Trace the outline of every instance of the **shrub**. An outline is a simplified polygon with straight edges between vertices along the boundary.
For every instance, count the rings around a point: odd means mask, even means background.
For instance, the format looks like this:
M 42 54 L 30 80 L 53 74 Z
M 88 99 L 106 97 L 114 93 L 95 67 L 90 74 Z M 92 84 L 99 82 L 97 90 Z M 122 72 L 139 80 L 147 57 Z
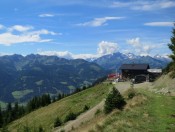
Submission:
M 42 126 L 40 126 L 39 125 L 38 132 L 44 132 L 44 130 Z
M 117 89 L 113 87 L 112 91 L 109 93 L 107 97 L 105 102 L 104 111 L 106 114 L 111 112 L 112 110 L 116 108 L 120 109 L 124 108 L 123 107 L 126 103 L 124 99 L 120 93 Z
M 86 105 L 85 105 L 83 109 L 84 112 L 88 110 L 89 110 L 90 107 Z
M 62 125 L 62 123 L 59 117 L 58 116 L 55 120 L 54 125 L 54 127 L 57 127 Z
M 78 115 L 72 112 L 70 112 L 65 118 L 64 122 L 66 122 L 71 120 L 75 120 L 77 116 Z
M 101 111 L 100 109 L 97 109 L 95 113 L 95 115 L 97 115 L 102 112 Z
M 132 99 L 136 94 L 135 90 L 133 89 L 129 89 L 128 92 L 128 99 Z

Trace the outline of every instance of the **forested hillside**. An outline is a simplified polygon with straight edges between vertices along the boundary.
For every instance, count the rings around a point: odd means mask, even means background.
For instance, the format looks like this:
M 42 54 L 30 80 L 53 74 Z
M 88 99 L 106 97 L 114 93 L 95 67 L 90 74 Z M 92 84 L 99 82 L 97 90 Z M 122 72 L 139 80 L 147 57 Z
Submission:
M 0 57 L 0 100 L 6 102 L 12 102 L 17 101 L 22 102 L 30 99 L 34 96 L 43 95 L 41 94 L 47 93 L 52 94 L 50 95 L 61 93 L 69 94 L 76 90 L 76 88 L 80 88 L 85 87 L 90 85 L 94 82 L 99 78 L 106 76 L 106 71 L 97 64 L 80 59 L 70 60 L 65 59 L 54 56 L 29 55 L 25 57 L 18 55 L 13 55 L 11 56 L 4 56 Z

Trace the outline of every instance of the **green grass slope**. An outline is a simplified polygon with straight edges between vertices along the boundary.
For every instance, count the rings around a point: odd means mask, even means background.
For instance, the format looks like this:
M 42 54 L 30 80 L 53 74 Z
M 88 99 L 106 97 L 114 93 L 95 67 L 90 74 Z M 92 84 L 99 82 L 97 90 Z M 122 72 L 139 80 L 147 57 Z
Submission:
M 114 110 L 111 114 L 107 115 L 106 115 L 102 112 L 101 112 L 97 115 L 90 121 L 84 124 L 83 124 L 78 128 L 72 131 L 77 132 L 131 132 L 149 132 L 147 131 L 154 132 L 174 132 L 175 130 L 175 106 L 174 104 L 175 100 L 175 96 L 171 94 L 166 94 L 163 92 L 155 92 L 155 90 L 159 90 L 165 88 L 165 87 L 168 89 L 173 91 L 175 88 L 173 85 L 175 82 L 175 80 L 168 77 L 168 75 L 163 76 L 159 78 L 156 82 L 152 83 L 135 84 L 135 88 L 136 92 L 137 93 L 135 97 L 131 99 L 127 99 L 126 95 L 128 93 L 124 93 L 125 98 L 127 102 L 127 104 L 123 110 L 122 111 L 116 110 Z M 120 85 L 118 84 L 117 83 L 116 87 Z
M 172 116 L 175 114 L 175 107 L 174 103 L 175 97 L 173 97 L 162 95 L 152 93 L 144 90 L 139 92 L 140 94 L 132 99 L 132 100 L 128 101 L 128 103 L 123 111 L 115 111 L 111 114 L 107 116 L 105 116 L 102 123 L 98 123 L 89 131 L 100 132 L 121 132 L 141 132 L 139 131 L 146 132 L 150 131 L 167 132 L 174 132 L 175 130 L 175 117 Z
M 34 131 L 40 127 L 38 126 L 42 126 L 46 132 L 52 131 L 53 129 L 54 122 L 56 117 L 58 117 L 62 120 L 64 120 L 65 116 L 70 112 L 78 113 L 79 112 L 83 109 L 85 105 L 87 105 L 91 108 L 96 105 L 104 99 L 108 93 L 110 88 L 112 86 L 106 83 L 103 83 L 90 88 L 83 91 L 73 95 L 65 98 L 61 100 L 51 104 L 49 106 L 41 108 L 11 123 L 8 127 L 8 128 L 10 132 L 23 131 L 26 126 L 30 128 L 33 132 Z
M 173 79 L 168 75 L 170 74 L 166 75 L 163 75 L 154 82 L 154 86 L 156 86 L 154 88 L 159 90 L 164 89 L 169 90 L 171 92 L 175 92 L 175 78 Z

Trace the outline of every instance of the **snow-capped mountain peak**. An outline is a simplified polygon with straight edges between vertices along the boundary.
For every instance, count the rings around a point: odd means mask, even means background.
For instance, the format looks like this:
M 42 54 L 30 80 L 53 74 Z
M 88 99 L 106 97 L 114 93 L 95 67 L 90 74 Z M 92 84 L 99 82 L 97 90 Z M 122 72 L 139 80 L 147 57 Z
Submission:
M 124 53 L 124 55 L 125 55 L 130 59 L 134 59 L 138 57 L 134 54 L 132 53 L 131 53 Z

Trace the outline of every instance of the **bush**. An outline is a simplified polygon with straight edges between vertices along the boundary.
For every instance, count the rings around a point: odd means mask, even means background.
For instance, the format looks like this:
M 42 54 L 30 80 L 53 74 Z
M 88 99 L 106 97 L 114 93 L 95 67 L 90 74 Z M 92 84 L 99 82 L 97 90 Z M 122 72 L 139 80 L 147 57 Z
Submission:
M 72 112 L 70 112 L 65 118 L 64 122 L 66 122 L 71 120 L 75 120 L 77 116 L 78 115 Z
M 95 113 L 95 115 L 97 115 L 102 112 L 101 111 L 100 109 L 97 109 Z
M 109 93 L 107 97 L 105 102 L 104 111 L 106 114 L 111 112 L 112 110 L 116 108 L 120 109 L 124 108 L 123 107 L 126 103 L 124 99 L 120 93 L 117 89 L 113 87 L 112 91 Z
M 128 99 L 132 99 L 136 94 L 135 90 L 133 89 L 129 89 L 128 92 Z
M 39 125 L 38 132 L 44 132 L 44 130 L 42 126 L 40 126 Z
M 62 123 L 59 117 L 58 116 L 55 120 L 54 125 L 54 127 L 57 127 L 62 125 Z
M 89 110 L 90 107 L 86 105 L 85 104 L 83 111 L 84 112 L 88 110 Z

